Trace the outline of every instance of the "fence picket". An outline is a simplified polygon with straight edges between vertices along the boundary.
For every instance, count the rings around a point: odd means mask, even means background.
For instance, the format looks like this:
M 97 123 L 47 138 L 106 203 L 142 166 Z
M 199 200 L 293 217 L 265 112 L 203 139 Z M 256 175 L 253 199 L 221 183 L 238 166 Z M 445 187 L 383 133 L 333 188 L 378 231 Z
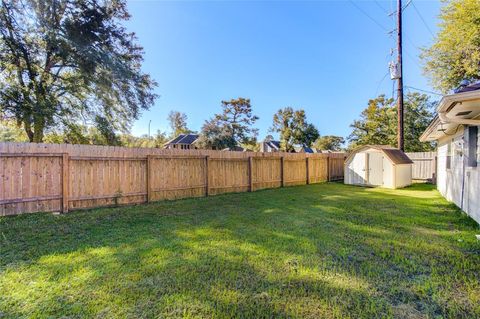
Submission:
M 316 183 L 343 178 L 343 164 L 345 153 L 324 154 L 237 152 L 229 152 L 205 150 L 176 150 L 83 145 L 21 143 L 0 143 L 0 174 L 2 178 L 0 182 L 0 216 L 43 211 L 67 211 L 71 210 L 123 204 L 133 204 L 165 199 L 206 196 L 230 192 L 241 192 L 294 185 Z

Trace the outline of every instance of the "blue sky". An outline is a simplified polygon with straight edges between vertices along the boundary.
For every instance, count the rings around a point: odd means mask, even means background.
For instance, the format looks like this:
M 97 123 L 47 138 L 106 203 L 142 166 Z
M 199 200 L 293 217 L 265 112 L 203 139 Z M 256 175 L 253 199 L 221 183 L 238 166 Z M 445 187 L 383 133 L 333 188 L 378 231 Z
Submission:
M 187 113 L 189 128 L 199 131 L 204 121 L 220 110 L 220 101 L 238 97 L 250 97 L 254 111 L 260 118 L 256 125 L 260 130 L 259 138 L 263 139 L 271 125 L 273 114 L 280 108 L 287 106 L 305 109 L 309 121 L 316 125 L 322 135 L 348 136 L 351 130 L 349 126 L 365 107 L 368 100 L 381 93 L 392 95 L 392 82 L 387 74 L 391 48 L 395 47 L 395 36 L 389 36 L 387 31 L 395 29 L 395 21 L 386 14 L 395 8 L 395 1 L 351 1 L 224 1 L 128 1 L 128 7 L 132 17 L 126 28 L 136 33 L 145 51 L 145 61 L 143 67 L 159 84 L 156 91 L 160 96 L 153 107 L 134 123 L 132 130 L 133 135 L 147 134 L 150 119 L 152 133 L 158 129 L 168 131 L 167 115 L 171 109 Z M 436 32 L 441 2 L 412 0 L 427 24 L 426 28 L 412 4 L 404 10 L 404 84 L 422 89 L 433 90 L 422 72 L 419 49 L 432 43 L 432 33 Z

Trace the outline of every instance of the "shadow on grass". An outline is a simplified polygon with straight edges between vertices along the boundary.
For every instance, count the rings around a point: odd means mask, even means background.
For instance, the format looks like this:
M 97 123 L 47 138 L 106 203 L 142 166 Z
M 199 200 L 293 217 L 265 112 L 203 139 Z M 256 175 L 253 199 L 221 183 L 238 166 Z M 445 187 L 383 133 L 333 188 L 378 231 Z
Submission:
M 428 185 L 415 185 L 410 188 L 396 191 L 355 187 L 332 183 L 195 199 L 111 209 L 101 209 L 58 216 L 43 214 L 0 219 L 1 243 L 0 282 L 0 310 L 5 316 L 156 317 L 293 317 L 352 317 L 359 318 L 423 316 L 470 317 L 480 314 L 474 291 L 479 290 L 480 250 L 472 235 L 477 226 L 450 204 L 446 202 Z

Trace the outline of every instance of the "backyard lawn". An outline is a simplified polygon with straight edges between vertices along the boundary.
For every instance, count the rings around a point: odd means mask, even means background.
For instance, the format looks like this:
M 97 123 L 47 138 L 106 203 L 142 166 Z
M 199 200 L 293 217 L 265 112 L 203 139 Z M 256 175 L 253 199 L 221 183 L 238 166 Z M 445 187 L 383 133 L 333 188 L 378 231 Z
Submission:
M 74 212 L 65 215 L 39 214 L 0 218 L 0 318 L 36 317 L 101 318 L 178 318 L 281 318 L 285 317 L 324 318 L 480 318 L 480 242 L 473 236 L 480 231 L 475 223 L 446 201 L 429 185 L 418 184 L 403 190 L 369 189 L 333 183 L 262 191 L 134 206 Z

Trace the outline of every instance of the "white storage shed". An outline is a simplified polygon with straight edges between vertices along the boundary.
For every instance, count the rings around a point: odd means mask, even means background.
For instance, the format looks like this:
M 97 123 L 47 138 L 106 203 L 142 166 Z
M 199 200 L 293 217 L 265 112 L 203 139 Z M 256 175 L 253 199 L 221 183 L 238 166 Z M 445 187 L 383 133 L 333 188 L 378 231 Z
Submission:
M 350 153 L 345 162 L 345 175 L 344 180 L 345 184 L 349 184 L 367 186 L 378 186 L 388 188 L 399 188 L 411 185 L 412 181 L 412 162 L 408 156 L 402 151 L 393 147 L 385 145 L 366 145 L 358 148 Z

